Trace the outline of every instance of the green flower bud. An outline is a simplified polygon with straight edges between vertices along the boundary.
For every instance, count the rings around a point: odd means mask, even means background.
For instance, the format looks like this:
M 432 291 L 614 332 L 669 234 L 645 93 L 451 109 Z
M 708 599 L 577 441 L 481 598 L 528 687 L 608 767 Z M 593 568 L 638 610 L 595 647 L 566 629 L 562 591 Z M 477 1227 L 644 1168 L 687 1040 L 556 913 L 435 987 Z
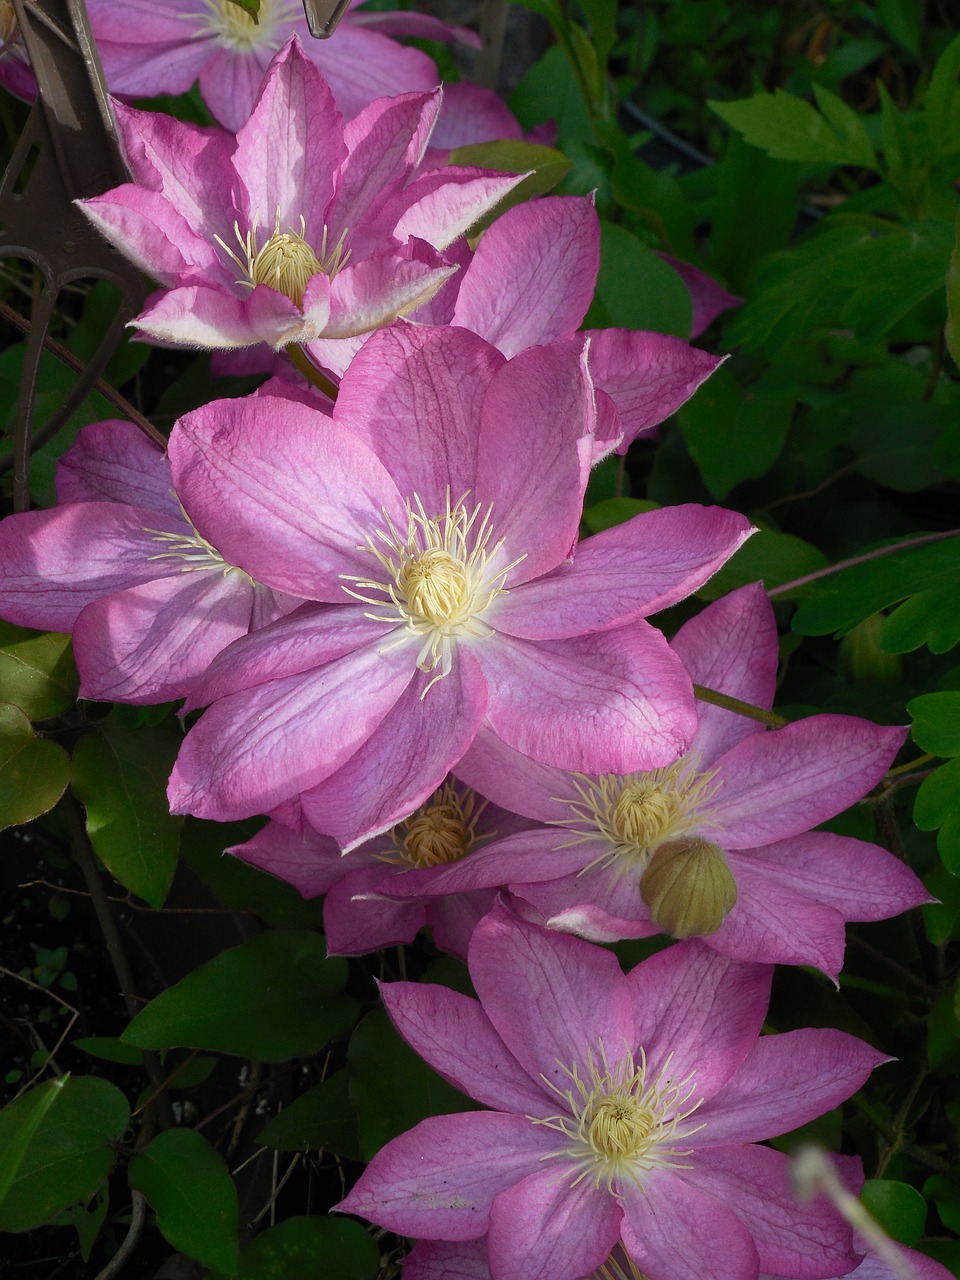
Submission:
M 640 891 L 655 924 L 677 939 L 713 934 L 718 929 L 738 898 L 736 885 L 723 852 L 718 846 L 700 837 L 665 842 L 654 853 L 640 881 Z

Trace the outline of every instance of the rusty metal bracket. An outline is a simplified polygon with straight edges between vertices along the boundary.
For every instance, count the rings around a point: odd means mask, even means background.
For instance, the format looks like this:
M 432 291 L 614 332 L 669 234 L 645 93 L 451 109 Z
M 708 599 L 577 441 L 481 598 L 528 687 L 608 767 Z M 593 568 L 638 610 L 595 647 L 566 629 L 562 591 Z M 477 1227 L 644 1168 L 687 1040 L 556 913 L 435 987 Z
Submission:
M 95 196 L 129 179 L 122 160 L 103 73 L 87 18 L 84 0 L 12 0 L 38 87 L 38 96 L 0 184 L 0 257 L 17 257 L 33 263 L 43 275 L 44 287 L 35 305 L 27 337 L 12 456 L 0 461 L 0 469 L 14 469 L 14 510 L 25 510 L 29 505 L 30 454 L 51 438 L 81 405 L 117 349 L 125 325 L 141 308 L 145 290 L 138 270 L 111 247 L 72 203 L 77 198 Z M 82 279 L 105 280 L 117 288 L 123 301 L 97 348 L 61 406 L 34 432 L 32 425 L 41 353 L 62 289 Z

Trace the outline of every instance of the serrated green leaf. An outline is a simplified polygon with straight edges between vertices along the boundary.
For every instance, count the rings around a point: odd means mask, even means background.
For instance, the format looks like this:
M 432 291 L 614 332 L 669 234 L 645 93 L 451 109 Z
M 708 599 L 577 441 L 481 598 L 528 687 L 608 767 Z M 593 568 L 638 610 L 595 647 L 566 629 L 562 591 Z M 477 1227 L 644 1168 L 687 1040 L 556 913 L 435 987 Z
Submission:
M 129 1177 L 131 1187 L 140 1191 L 155 1211 L 158 1230 L 173 1247 L 216 1270 L 229 1273 L 236 1265 L 239 1251 L 238 1232 L 238 1201 L 233 1181 L 223 1161 L 201 1134 L 189 1129 L 173 1129 L 160 1134 L 154 1138 L 145 1152 L 134 1157 L 130 1164 Z
M 182 817 L 171 815 L 166 797 L 166 786 L 182 737 L 168 724 L 131 732 L 108 720 L 95 732 L 80 739 L 73 754 L 72 785 L 86 809 L 86 828 L 95 852 L 119 882 L 157 909 L 163 904 L 175 871 Z
M 835 119 L 828 120 L 809 103 L 778 88 L 774 94 L 760 93 L 750 98 L 731 102 L 709 101 L 707 105 L 750 143 L 777 159 L 813 163 L 845 164 L 872 167 L 876 160 L 862 127 L 850 129 L 847 108 L 831 95 L 831 110 Z M 835 128 L 837 119 L 844 125 L 841 133 Z
M 362 1160 L 358 1137 L 357 1119 L 349 1099 L 349 1078 L 346 1070 L 340 1070 L 296 1099 L 268 1123 L 256 1138 L 262 1145 L 285 1151 L 297 1151 L 326 1149 L 344 1158 Z
M 634 329 L 648 329 L 685 338 L 689 336 L 692 322 L 692 306 L 690 296 L 679 275 L 635 235 L 621 226 L 601 220 L 600 266 L 594 300 L 584 323 L 587 328 L 610 326 Z
M 748 539 L 726 563 L 696 594 L 702 599 L 713 600 L 747 583 L 761 580 L 768 589 L 804 576 L 825 567 L 828 559 L 817 548 L 797 537 L 774 531 L 761 529 Z
M 916 1245 L 924 1230 L 927 1209 L 923 1196 L 909 1184 L 892 1180 L 868 1179 L 861 1190 L 861 1200 L 886 1233 L 899 1242 L 911 1246 Z
M 812 88 L 817 105 L 825 119 L 837 134 L 846 153 L 855 159 L 846 162 L 873 169 L 877 169 L 876 156 L 860 114 L 850 108 L 838 97 L 821 84 L 814 82 Z
M 792 390 L 758 384 L 744 389 L 726 365 L 717 370 L 678 411 L 678 421 L 689 451 L 712 495 L 720 500 L 744 479 L 760 477 L 770 468 L 782 450 L 792 418 L 796 395 Z
M 150 1002 L 131 1022 L 121 1039 L 142 1048 L 188 1047 L 219 1051 L 272 1063 L 312 1054 L 351 1027 L 356 1016 L 357 1002 L 342 993 L 347 973 L 346 961 L 327 957 L 323 938 L 310 932 L 274 930 L 219 955 Z
M 69 780 L 70 760 L 63 748 L 53 741 L 37 736 L 29 720 L 20 708 L 4 702 L 0 704 L 0 829 L 28 822 L 51 809 L 61 797 Z
M 912 734 L 914 740 L 923 750 L 943 757 L 960 755 L 960 692 L 949 691 L 920 695 L 907 703 L 907 709 L 913 719 Z
M 73 660 L 70 636 L 56 633 L 32 631 L 0 620 L 0 687 L 3 691 L 4 700 L 18 706 L 31 721 L 39 721 L 58 715 L 73 705 L 80 680 Z
M 230 1280 L 291 1280 L 295 1277 L 335 1278 L 339 1280 L 374 1280 L 380 1269 L 379 1250 L 371 1235 L 358 1223 L 344 1218 L 293 1217 L 261 1233 L 241 1251 L 238 1267 Z
M 115 1167 L 115 1145 L 129 1121 L 129 1105 L 117 1087 L 99 1078 L 73 1076 L 46 1083 L 19 1098 L 0 1111 L 0 1150 L 4 1156 L 0 1185 L 7 1184 L 0 1206 L 0 1231 L 21 1232 L 42 1225 L 67 1206 L 90 1198 Z

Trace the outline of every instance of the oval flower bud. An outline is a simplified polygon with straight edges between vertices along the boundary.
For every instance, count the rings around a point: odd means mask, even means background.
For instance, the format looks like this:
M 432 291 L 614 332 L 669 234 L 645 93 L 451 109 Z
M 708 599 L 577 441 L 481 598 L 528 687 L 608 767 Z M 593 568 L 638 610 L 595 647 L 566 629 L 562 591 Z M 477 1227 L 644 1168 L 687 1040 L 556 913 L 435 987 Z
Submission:
M 655 924 L 673 936 L 681 939 L 712 934 L 718 929 L 737 900 L 737 889 L 723 852 L 717 845 L 700 837 L 666 842 L 655 851 L 640 881 L 640 891 Z

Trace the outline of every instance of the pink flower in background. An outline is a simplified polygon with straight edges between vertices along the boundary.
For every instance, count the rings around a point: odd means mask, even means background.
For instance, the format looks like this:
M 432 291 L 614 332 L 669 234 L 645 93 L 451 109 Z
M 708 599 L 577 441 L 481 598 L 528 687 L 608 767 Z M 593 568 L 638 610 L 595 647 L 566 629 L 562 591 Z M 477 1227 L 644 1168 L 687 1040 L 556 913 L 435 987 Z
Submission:
M 237 131 L 252 111 L 263 76 L 272 58 L 294 34 L 302 39 L 305 53 L 324 75 L 341 113 L 349 119 L 377 98 L 436 88 L 440 78 L 434 63 L 423 51 L 398 45 L 390 36 L 403 35 L 439 40 L 458 40 L 479 46 L 476 34 L 415 12 L 364 12 L 355 7 L 343 17 L 333 40 L 318 40 L 310 37 L 301 0 L 261 0 L 257 23 L 232 0 L 167 0 L 157 5 L 119 0 L 88 0 L 88 11 L 111 93 L 136 98 L 183 93 L 199 78 L 201 94 L 215 119 L 228 130 Z
M 456 270 L 440 252 L 508 192 L 520 178 L 460 168 L 416 174 L 440 103 L 440 91 L 377 100 L 344 127 L 323 79 L 294 38 L 272 62 L 251 116 L 236 135 L 184 124 L 169 117 L 117 106 L 117 115 L 126 158 L 135 181 L 80 204 L 89 217 L 117 248 L 165 286 L 132 325 L 160 342 L 197 347 L 232 348 L 264 342 L 275 349 L 319 337 L 342 338 L 374 329 L 419 306 Z
M 86 427 L 60 462 L 57 475 L 58 507 L 11 516 L 0 524 L 0 616 L 24 626 L 73 633 L 74 650 L 81 677 L 80 697 L 104 701 L 151 703 L 184 697 L 218 652 L 241 635 L 285 614 L 299 603 L 253 581 L 197 532 L 173 489 L 168 459 L 129 422 L 108 421 Z
M 431 879 L 429 893 L 460 892 L 506 884 L 548 924 L 602 942 L 664 931 L 679 936 L 702 936 L 713 949 L 742 960 L 816 965 L 835 978 L 843 961 L 845 921 L 884 919 L 930 899 L 919 879 L 891 853 L 867 842 L 809 830 L 855 803 L 883 776 L 902 742 L 905 731 L 846 716 L 817 715 L 771 732 L 751 718 L 699 701 L 699 727 L 686 753 L 663 769 L 597 777 L 565 774 L 524 758 L 482 729 L 458 769 L 469 783 L 505 807 L 547 824 L 512 837 Z M 777 635 L 771 607 L 760 585 L 745 587 L 713 603 L 682 627 L 671 644 L 696 682 L 763 708 L 772 705 L 778 657 Z M 390 895 L 420 892 L 418 872 L 384 889 Z
M 226 851 L 295 886 L 306 899 L 324 894 L 324 930 L 330 954 L 364 954 L 412 940 L 422 927 L 430 926 L 436 946 L 465 960 L 469 938 L 477 922 L 493 905 L 495 890 L 416 900 L 393 901 L 372 890 L 387 875 L 401 880 L 413 869 L 436 871 L 471 854 L 488 843 L 530 825 L 526 820 L 505 812 L 450 777 L 419 809 L 389 831 L 344 854 L 336 842 L 306 826 L 302 833 L 273 820 L 249 841 Z
M 174 478 L 200 531 L 257 580 L 315 602 L 224 656 L 193 695 L 193 704 L 214 703 L 186 738 L 170 784 L 174 809 L 220 820 L 266 812 L 299 793 L 308 822 L 348 847 L 396 824 L 428 797 L 467 750 L 484 718 L 512 748 L 569 769 L 656 767 L 676 759 L 696 727 L 690 684 L 677 657 L 643 617 L 688 595 L 727 559 L 752 530 L 743 516 L 720 509 L 689 506 L 648 514 L 575 545 L 590 464 L 620 438 L 616 414 L 604 396 L 596 397 L 576 348 L 533 348 L 510 360 L 466 330 L 405 327 L 385 331 L 365 346 L 347 372 L 330 419 L 301 403 L 265 397 L 209 404 L 180 420 L 169 442 Z
M 16 96 L 31 103 L 37 95 L 37 86 L 14 8 L 11 0 L 0 0 L 0 85 Z
M 773 969 L 729 960 L 693 941 L 669 947 L 623 976 L 614 955 L 575 938 L 538 929 L 498 907 L 476 927 L 469 948 L 469 967 L 478 1002 L 443 987 L 417 983 L 386 984 L 381 993 L 398 1031 L 446 1080 L 494 1110 L 430 1117 L 380 1150 L 340 1207 L 403 1235 L 455 1242 L 486 1237 L 493 1280 L 579 1280 L 599 1268 L 618 1245 L 650 1280 L 756 1280 L 760 1273 L 812 1277 L 844 1274 L 858 1263 L 850 1230 L 824 1199 L 800 1207 L 790 1191 L 787 1156 L 756 1143 L 803 1125 L 848 1098 L 885 1057 L 852 1036 L 826 1028 L 759 1037 Z M 859 1163 L 836 1156 L 842 1176 L 859 1188 Z

